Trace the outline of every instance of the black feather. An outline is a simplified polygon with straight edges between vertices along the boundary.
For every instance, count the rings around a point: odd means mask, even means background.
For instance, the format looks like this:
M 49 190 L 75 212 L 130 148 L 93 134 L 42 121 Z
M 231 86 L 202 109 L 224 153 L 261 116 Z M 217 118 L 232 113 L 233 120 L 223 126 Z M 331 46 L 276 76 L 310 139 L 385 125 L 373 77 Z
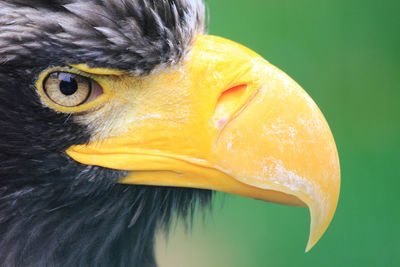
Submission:
M 204 31 L 204 7 L 200 0 L 97 0 L 34 0 L 0 0 L 0 62 L 7 62 L 21 65 L 22 57 L 29 64 L 36 61 L 47 60 L 52 64 L 68 63 L 73 64 L 86 63 L 91 66 L 123 69 L 139 74 L 146 74 L 158 66 L 166 66 L 178 63 L 190 48 L 195 36 Z
M 190 47 L 193 38 L 202 28 L 201 2 L 196 1 L 174 0 L 147 1 L 112 0 L 108 1 L 38 0 L 19 0 L 15 1 L 0 1 L 0 211 L 0 266 L 138 266 L 143 267 L 156 265 L 153 253 L 154 237 L 157 228 L 169 225 L 174 214 L 190 219 L 196 206 L 208 204 L 212 193 L 204 190 L 123 185 L 116 182 L 127 173 L 93 166 L 85 166 L 70 159 L 64 152 L 70 145 L 87 143 L 90 139 L 90 131 L 83 125 L 76 123 L 71 114 L 58 113 L 42 106 L 34 85 L 39 73 L 50 66 L 62 66 L 73 63 L 84 63 L 93 66 L 125 69 L 140 74 L 145 74 L 158 66 L 177 63 Z

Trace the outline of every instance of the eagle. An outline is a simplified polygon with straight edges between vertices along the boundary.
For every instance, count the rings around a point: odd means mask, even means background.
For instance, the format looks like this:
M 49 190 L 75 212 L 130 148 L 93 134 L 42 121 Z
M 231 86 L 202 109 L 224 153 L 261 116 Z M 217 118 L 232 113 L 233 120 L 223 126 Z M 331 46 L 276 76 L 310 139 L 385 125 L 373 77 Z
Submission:
M 311 219 L 310 234 L 306 250 L 310 249 L 321 237 L 331 221 L 337 205 L 340 183 L 340 170 L 336 146 L 327 122 L 315 103 L 299 85 L 283 72 L 248 48 L 223 38 L 206 34 L 204 3 L 200 0 L 0 0 L 0 262 L 2 266 L 157 266 L 154 254 L 155 233 L 160 229 L 167 229 L 176 216 L 188 222 L 197 208 L 209 206 L 215 190 L 282 204 L 309 207 Z

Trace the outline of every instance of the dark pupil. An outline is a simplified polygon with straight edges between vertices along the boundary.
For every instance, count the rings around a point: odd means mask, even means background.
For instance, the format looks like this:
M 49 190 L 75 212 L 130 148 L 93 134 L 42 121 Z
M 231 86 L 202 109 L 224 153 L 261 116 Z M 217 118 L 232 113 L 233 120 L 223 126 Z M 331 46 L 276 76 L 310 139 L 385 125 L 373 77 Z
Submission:
M 60 89 L 63 94 L 67 96 L 73 95 L 78 89 L 78 85 L 75 79 L 74 79 L 70 76 L 66 76 L 68 77 L 64 77 L 60 84 Z

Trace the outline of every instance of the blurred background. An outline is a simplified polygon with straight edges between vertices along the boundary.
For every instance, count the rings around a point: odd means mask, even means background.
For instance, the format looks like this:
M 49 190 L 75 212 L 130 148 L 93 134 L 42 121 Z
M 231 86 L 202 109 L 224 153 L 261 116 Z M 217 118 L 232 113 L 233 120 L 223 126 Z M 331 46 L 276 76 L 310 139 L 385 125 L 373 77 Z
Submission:
M 192 234 L 185 234 L 183 226 L 177 226 L 167 244 L 161 237 L 158 247 L 158 256 L 161 267 L 247 267 L 270 266 L 400 266 L 400 74 L 400 1 L 352 0 L 209 0 L 208 4 L 210 18 L 209 33 L 234 40 L 256 51 L 269 61 L 287 73 L 307 91 L 318 105 L 329 123 L 337 144 L 341 164 L 342 180 L 339 204 L 334 218 L 326 233 L 310 253 L 304 253 L 309 232 L 309 214 L 306 208 L 289 207 L 218 193 L 213 205 L 213 211 L 196 217 Z

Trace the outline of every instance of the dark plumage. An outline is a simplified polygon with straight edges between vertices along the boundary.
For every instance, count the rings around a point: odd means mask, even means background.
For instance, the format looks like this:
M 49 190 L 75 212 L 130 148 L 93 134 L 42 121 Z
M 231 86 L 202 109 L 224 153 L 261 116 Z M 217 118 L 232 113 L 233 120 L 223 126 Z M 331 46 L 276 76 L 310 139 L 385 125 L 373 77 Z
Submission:
M 40 0 L 20 0 L 16 1 L 2 0 L 0 4 L 0 25 L 1 29 L 0 48 L 1 57 L 0 62 L 13 62 L 21 64 L 21 57 L 31 59 L 27 63 L 31 66 L 35 63 L 43 67 L 43 63 L 52 64 L 78 64 L 84 62 L 91 66 L 123 69 L 142 74 L 150 71 L 159 65 L 165 65 L 177 63 L 189 48 L 195 35 L 203 31 L 204 21 L 204 8 L 200 1 L 180 0 L 95 0 L 88 1 L 70 0 L 54 0 L 50 1 Z
M 39 73 L 48 67 L 84 63 L 94 67 L 117 68 L 144 75 L 158 67 L 167 66 L 178 62 L 189 49 L 195 35 L 203 30 L 203 7 L 200 1 L 178 0 L 94 0 L 90 1 L 72 0 L 18 0 L 14 1 L 2 0 L 0 4 L 0 216 L 0 264 L 6 266 L 156 266 L 153 251 L 154 234 L 158 226 L 168 225 L 174 212 L 183 215 L 191 215 L 197 203 L 204 204 L 210 200 L 211 192 L 202 190 L 124 185 L 115 182 L 127 173 L 91 166 L 82 165 L 70 159 L 64 152 L 71 145 L 89 142 L 91 131 L 86 127 L 76 122 L 71 115 L 58 113 L 42 106 L 34 86 Z

